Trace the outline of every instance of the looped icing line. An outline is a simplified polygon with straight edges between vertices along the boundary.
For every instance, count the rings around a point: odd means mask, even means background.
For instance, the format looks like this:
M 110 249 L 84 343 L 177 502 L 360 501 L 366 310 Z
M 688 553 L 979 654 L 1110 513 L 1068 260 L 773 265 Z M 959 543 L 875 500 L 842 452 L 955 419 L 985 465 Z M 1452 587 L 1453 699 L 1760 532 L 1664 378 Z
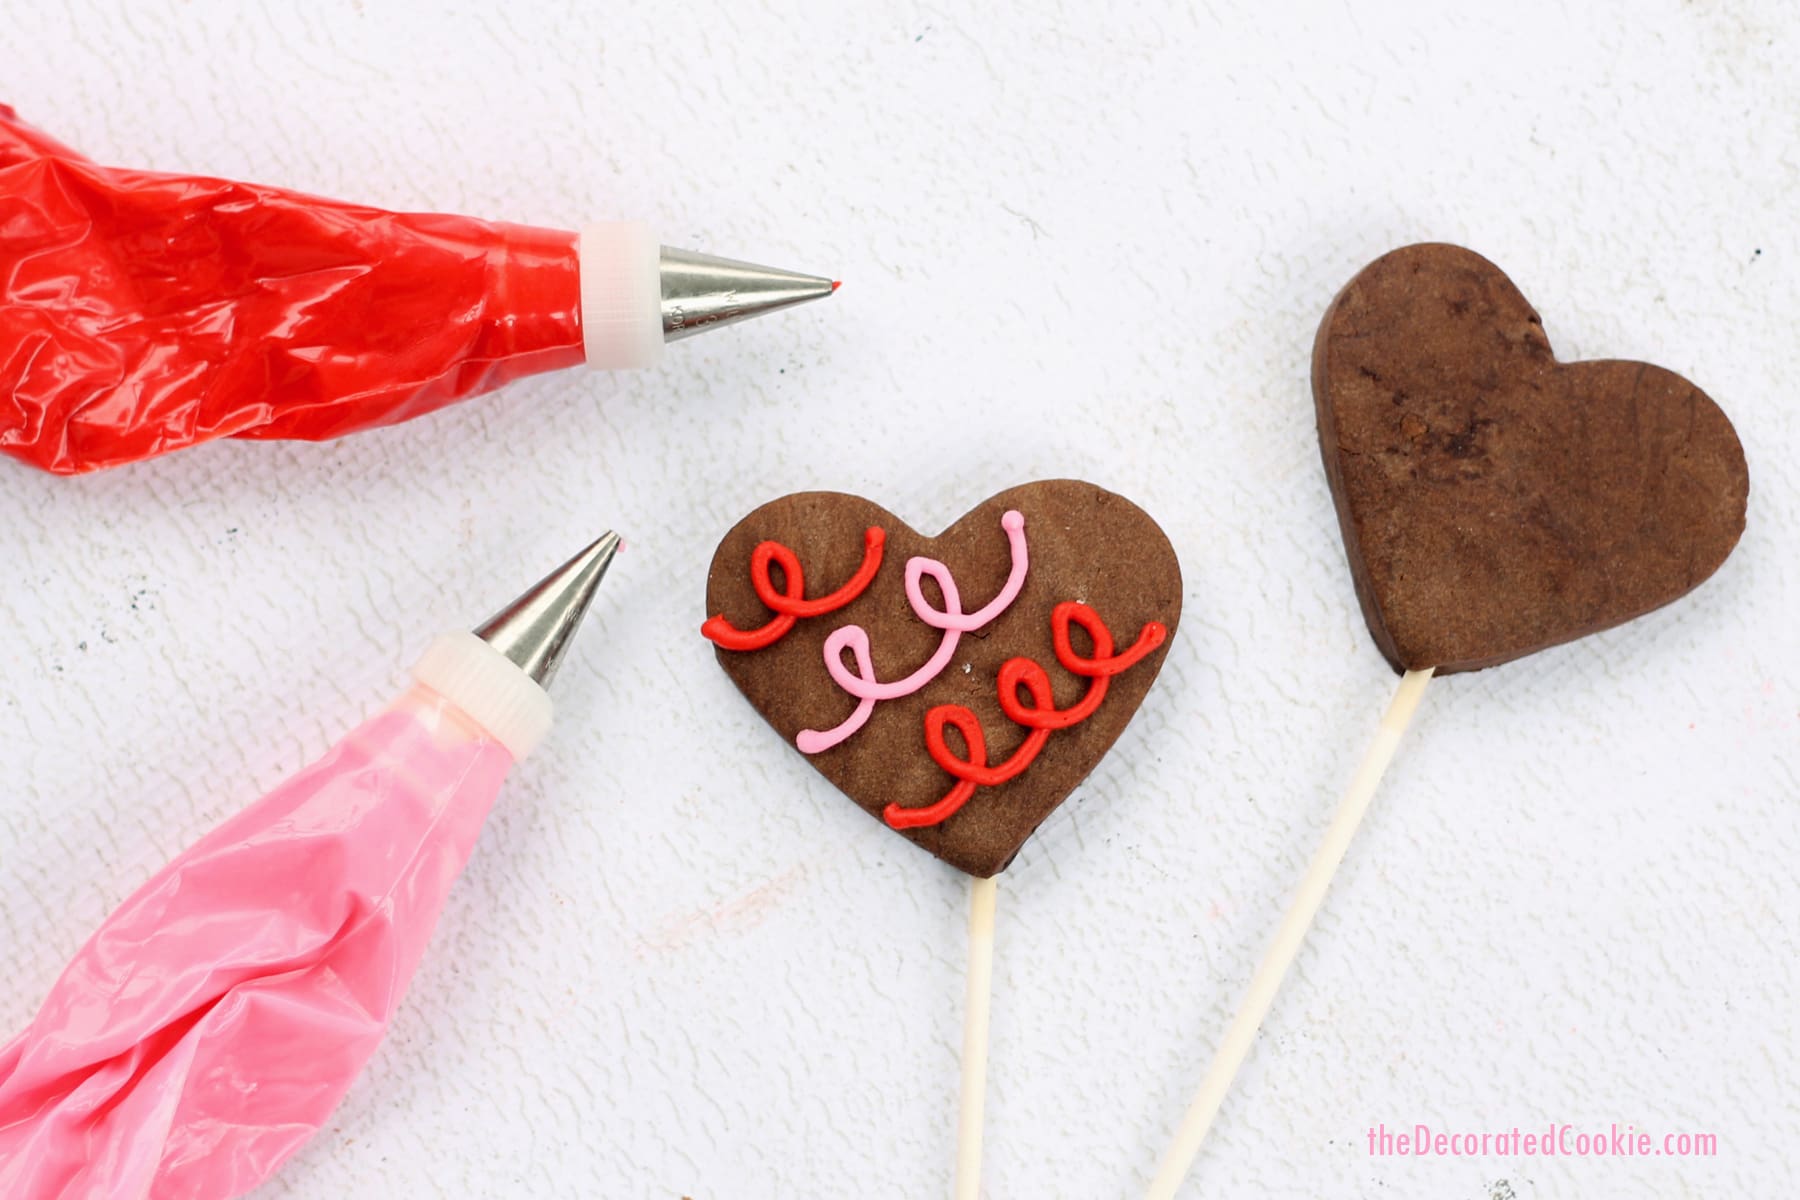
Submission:
M 878 702 L 910 695 L 927 685 L 949 665 L 962 634 L 978 630 L 999 617 L 1021 592 L 1029 565 L 1023 514 L 1009 509 L 1000 520 L 1008 540 L 1011 564 L 1006 582 L 991 602 L 972 613 L 964 613 L 952 572 L 944 563 L 918 555 L 908 560 L 905 570 L 905 592 L 914 613 L 926 625 L 941 630 L 943 635 L 935 652 L 918 668 L 903 678 L 883 683 L 875 678 L 868 634 L 860 625 L 847 625 L 831 632 L 824 643 L 823 655 L 828 672 L 839 687 L 859 701 L 847 720 L 828 730 L 803 730 L 796 736 L 796 745 L 804 754 L 817 754 L 842 742 L 864 727 Z M 928 574 L 938 583 L 945 606 L 941 609 L 933 607 L 922 591 L 921 581 Z M 849 649 L 856 665 L 854 674 L 843 662 L 844 649 Z
M 820 616 L 848 605 L 865 591 L 877 575 L 884 554 L 885 532 L 879 527 L 869 527 L 864 534 L 864 559 L 852 577 L 836 591 L 812 600 L 804 600 L 805 582 L 803 570 L 796 554 L 784 544 L 771 540 L 759 543 L 752 553 L 750 569 L 752 584 L 760 601 L 777 615 L 764 625 L 752 630 L 738 630 L 722 614 L 709 618 L 702 626 L 701 634 L 723 649 L 734 651 L 755 651 L 775 644 L 793 628 L 798 619 Z M 784 578 L 784 590 L 777 592 L 771 576 L 771 564 L 780 565 Z
M 1096 711 L 1106 695 L 1110 679 L 1144 659 L 1167 639 L 1167 628 L 1159 622 L 1146 622 L 1133 645 L 1115 656 L 1112 635 L 1096 611 L 1080 602 L 1064 601 L 1053 609 L 1051 620 L 1055 655 L 1064 668 L 1091 681 L 1084 696 L 1068 709 L 1056 709 L 1048 672 L 1034 660 L 1020 656 L 1006 661 L 998 675 L 998 699 L 1005 716 L 1031 731 L 1015 752 L 996 768 L 988 766 L 985 739 L 979 718 L 963 705 L 935 705 L 925 716 L 925 746 L 935 762 L 958 781 L 947 794 L 931 805 L 907 808 L 890 802 L 882 813 L 890 828 L 907 829 L 941 824 L 960 809 L 979 787 L 995 787 L 1018 776 L 1034 761 L 1054 731 L 1078 724 Z M 1091 658 L 1075 652 L 1069 634 L 1071 623 L 1081 625 L 1094 645 Z M 944 726 L 955 727 L 967 747 L 968 758 L 960 758 L 945 744 Z M 1021 687 L 1029 694 L 1029 705 L 1019 699 Z

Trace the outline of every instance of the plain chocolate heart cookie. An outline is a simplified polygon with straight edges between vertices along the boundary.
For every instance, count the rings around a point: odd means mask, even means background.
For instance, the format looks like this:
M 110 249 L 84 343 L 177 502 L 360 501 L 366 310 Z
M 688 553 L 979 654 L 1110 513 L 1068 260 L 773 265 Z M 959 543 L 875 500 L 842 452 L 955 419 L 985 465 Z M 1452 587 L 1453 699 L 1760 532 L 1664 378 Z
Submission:
M 1748 484 L 1744 452 L 1726 415 L 1698 387 L 1663 367 L 1628 361 L 1557 362 L 1537 314 L 1503 272 L 1476 253 L 1451 245 L 1423 244 L 1392 251 L 1360 272 L 1332 302 L 1316 338 L 1312 375 L 1322 453 L 1365 619 L 1382 653 L 1398 669 L 1474 670 L 1629 621 L 1687 593 L 1719 568 L 1744 529 Z
M 1130 501 L 1088 483 L 1054 479 L 1013 488 L 984 502 L 937 537 L 923 537 L 886 510 L 858 496 L 821 492 L 792 494 L 758 508 L 725 535 L 708 570 L 706 634 L 735 685 L 784 740 L 856 803 L 913 842 L 969 874 L 987 878 L 1005 868 L 1030 834 L 1083 780 L 1124 730 L 1160 669 L 1180 614 L 1183 588 L 1175 553 L 1157 523 Z

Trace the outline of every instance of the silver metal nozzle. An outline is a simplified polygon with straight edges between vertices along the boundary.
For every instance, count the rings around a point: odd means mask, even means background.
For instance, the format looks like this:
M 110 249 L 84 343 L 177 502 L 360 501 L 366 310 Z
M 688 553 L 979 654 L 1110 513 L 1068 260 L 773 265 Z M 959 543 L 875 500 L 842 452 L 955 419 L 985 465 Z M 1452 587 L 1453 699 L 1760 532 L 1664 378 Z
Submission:
M 687 337 L 703 330 L 736 322 L 831 295 L 838 285 L 829 278 L 802 274 L 663 246 L 660 251 L 661 307 L 665 343 Z
M 622 543 L 618 535 L 610 530 L 479 627 L 474 632 L 527 673 L 539 686 L 547 686 L 560 664 L 568 644 L 582 620 L 601 581 Z

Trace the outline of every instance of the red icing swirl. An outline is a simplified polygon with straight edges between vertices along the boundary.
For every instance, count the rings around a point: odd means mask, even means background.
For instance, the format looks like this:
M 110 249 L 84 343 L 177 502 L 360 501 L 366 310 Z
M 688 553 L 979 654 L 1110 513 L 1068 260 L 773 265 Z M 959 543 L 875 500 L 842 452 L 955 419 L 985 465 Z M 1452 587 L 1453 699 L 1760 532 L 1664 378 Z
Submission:
M 957 812 L 981 786 L 993 787 L 1017 777 L 1036 759 L 1053 731 L 1071 727 L 1090 717 L 1105 698 L 1110 678 L 1138 663 L 1167 640 L 1167 628 L 1159 622 L 1146 622 L 1133 645 L 1115 656 L 1112 635 L 1095 610 L 1077 601 L 1058 603 L 1051 616 L 1053 644 L 1057 659 L 1066 670 L 1090 680 L 1087 691 L 1077 703 L 1064 710 L 1055 708 L 1048 672 L 1031 658 L 1017 657 L 1006 661 L 998 675 L 998 700 L 1007 717 L 1031 731 L 1018 748 L 1004 763 L 990 768 L 981 723 L 972 711 L 958 704 L 932 707 L 925 716 L 925 741 L 929 755 L 958 782 L 939 801 L 919 808 L 888 804 L 882 815 L 891 828 L 906 829 L 939 824 Z M 1094 644 L 1091 658 L 1078 654 L 1070 643 L 1070 622 L 1081 626 Z M 967 747 L 968 758 L 959 758 L 944 741 L 945 725 L 956 727 Z M 1029 705 L 1019 698 L 1021 687 L 1029 696 Z
M 770 540 L 758 544 L 752 554 L 750 568 L 752 585 L 762 603 L 778 615 L 762 626 L 751 630 L 738 630 L 722 614 L 711 617 L 702 626 L 701 634 L 723 649 L 734 651 L 755 651 L 779 642 L 794 626 L 799 618 L 817 617 L 847 606 L 866 590 L 877 575 L 883 555 L 885 533 L 880 527 L 869 527 L 864 534 L 864 557 L 858 569 L 844 585 L 827 595 L 810 600 L 804 599 L 805 583 L 803 570 L 796 554 L 784 544 Z M 785 589 L 777 591 L 771 573 L 771 564 L 781 566 Z

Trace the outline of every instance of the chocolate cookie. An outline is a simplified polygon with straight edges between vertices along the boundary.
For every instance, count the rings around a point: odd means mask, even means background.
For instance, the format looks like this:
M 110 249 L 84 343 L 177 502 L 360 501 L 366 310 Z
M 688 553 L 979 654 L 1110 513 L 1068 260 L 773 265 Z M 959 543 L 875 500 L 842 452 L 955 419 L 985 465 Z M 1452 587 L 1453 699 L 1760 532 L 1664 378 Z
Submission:
M 1713 574 L 1744 529 L 1748 482 L 1744 453 L 1729 421 L 1713 401 L 1683 377 L 1651 364 L 1623 361 L 1557 362 L 1533 307 L 1497 267 L 1470 251 L 1441 243 L 1393 250 L 1361 271 L 1332 302 L 1317 334 L 1312 375 L 1322 453 L 1365 619 L 1382 653 L 1398 669 L 1475 670 L 1622 623 L 1678 598 Z
M 792 494 L 756 509 L 723 538 L 709 569 L 704 634 L 716 644 L 719 662 L 753 706 L 833 784 L 911 841 L 965 872 L 986 878 L 1004 869 L 1030 834 L 1069 795 L 1117 739 L 1151 686 L 1179 619 L 1183 588 L 1174 551 L 1155 521 L 1128 500 L 1084 482 L 1054 479 L 1013 488 L 986 501 L 935 538 L 926 538 L 877 505 L 855 496 L 820 492 Z

